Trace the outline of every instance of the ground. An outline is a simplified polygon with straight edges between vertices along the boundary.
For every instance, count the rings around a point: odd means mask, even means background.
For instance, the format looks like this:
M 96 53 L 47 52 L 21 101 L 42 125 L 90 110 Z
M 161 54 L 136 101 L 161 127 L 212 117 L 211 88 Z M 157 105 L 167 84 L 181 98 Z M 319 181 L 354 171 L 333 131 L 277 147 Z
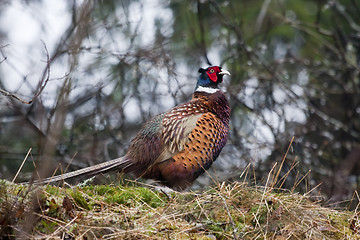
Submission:
M 300 194 L 268 187 L 257 187 L 245 182 L 223 183 L 200 192 L 173 192 L 167 193 L 136 183 L 100 185 L 86 185 L 61 187 L 53 186 L 33 186 L 16 184 L 0 180 L 0 213 L 1 235 L 10 238 L 16 238 L 23 234 L 29 239 L 94 239 L 98 238 L 105 239 L 360 239 L 358 211 L 337 210 L 324 207 L 310 200 L 307 194 Z

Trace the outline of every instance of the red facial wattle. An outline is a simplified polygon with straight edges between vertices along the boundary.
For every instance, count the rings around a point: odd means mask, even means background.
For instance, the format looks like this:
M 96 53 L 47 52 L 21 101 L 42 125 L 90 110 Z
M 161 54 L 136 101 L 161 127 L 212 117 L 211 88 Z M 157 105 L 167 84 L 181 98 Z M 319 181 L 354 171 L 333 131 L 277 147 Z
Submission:
M 221 71 L 219 67 L 215 66 L 216 67 L 212 67 L 207 70 L 207 74 L 209 77 L 213 82 L 217 82 L 218 79 L 217 74 Z

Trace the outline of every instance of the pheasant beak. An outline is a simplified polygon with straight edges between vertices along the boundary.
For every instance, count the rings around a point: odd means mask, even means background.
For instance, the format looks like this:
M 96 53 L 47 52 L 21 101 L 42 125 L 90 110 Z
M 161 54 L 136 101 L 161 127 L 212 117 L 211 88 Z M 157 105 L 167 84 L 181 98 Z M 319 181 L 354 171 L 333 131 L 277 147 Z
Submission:
M 222 71 L 217 74 L 226 75 L 231 75 L 229 71 L 222 69 L 220 70 Z

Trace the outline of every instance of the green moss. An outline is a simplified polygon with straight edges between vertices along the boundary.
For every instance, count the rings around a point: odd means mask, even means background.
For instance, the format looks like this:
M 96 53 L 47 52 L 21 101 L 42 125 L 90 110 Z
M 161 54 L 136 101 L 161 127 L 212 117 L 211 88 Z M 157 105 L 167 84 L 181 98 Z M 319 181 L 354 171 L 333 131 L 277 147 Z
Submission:
M 252 219 L 251 222 L 252 225 L 255 226 L 258 224 L 262 224 L 266 222 L 268 211 L 265 205 L 257 205 L 255 206 L 254 206 L 250 209 L 249 214 L 252 214 L 249 216 L 253 216 L 250 218 Z
M 164 199 L 158 193 L 151 190 L 147 188 L 139 187 L 126 187 L 110 186 L 98 185 L 100 186 L 87 187 L 87 192 L 92 191 L 93 193 L 104 197 L 103 199 L 105 203 L 111 204 L 115 203 L 123 205 L 130 207 L 131 206 L 135 206 L 144 204 L 148 204 L 151 207 L 155 208 L 164 205 Z
M 106 195 L 111 195 L 115 193 L 115 188 L 117 188 L 111 185 L 95 185 L 97 186 L 92 186 L 93 188 L 93 192 L 97 195 L 103 196 Z
M 44 200 L 46 201 L 47 211 L 47 215 L 51 217 L 56 217 L 58 216 L 61 209 L 61 206 L 56 202 L 57 201 L 53 198 L 49 199 Z
M 42 233 L 49 233 L 54 232 L 56 228 L 59 225 L 55 222 L 53 222 L 45 220 L 42 220 L 37 224 L 38 225 L 34 228 L 38 231 Z
M 72 197 L 77 205 L 85 209 L 90 209 L 92 205 L 97 204 L 96 201 L 100 202 L 102 201 L 108 204 L 120 204 L 128 207 L 132 207 L 142 205 L 147 205 L 153 208 L 159 207 L 165 205 L 166 199 L 162 194 L 143 187 L 128 187 L 109 185 L 97 185 L 95 186 L 86 186 L 79 188 L 73 189 L 66 189 L 67 193 Z M 50 187 L 46 189 L 48 193 L 52 193 L 58 195 L 59 191 Z
M 120 193 L 116 193 L 110 196 L 105 197 L 105 202 L 110 204 L 115 203 L 127 206 L 131 206 L 134 205 L 134 200 L 135 196 L 133 193 L 129 192 L 118 192 Z
M 250 239 L 265 237 L 271 239 L 280 234 L 287 237 L 304 239 L 308 237 L 308 229 L 312 227 L 316 239 L 343 239 L 354 236 L 350 226 L 352 217 L 357 215 L 352 212 L 328 209 L 309 201 L 305 196 L 288 192 L 267 191 L 265 195 L 263 189 L 252 187 L 240 187 L 236 184 L 212 189 L 199 193 L 172 193 L 170 198 L 163 193 L 139 186 L 103 185 L 68 188 L 60 188 L 53 186 L 37 187 L 36 192 L 30 191 L 28 195 L 26 186 L 0 181 L 0 213 L 6 213 L 12 224 L 23 224 L 25 219 L 20 210 L 23 205 L 27 209 L 34 202 L 32 198 L 37 192 L 39 207 L 35 206 L 38 218 L 34 231 L 35 235 L 41 233 L 50 235 L 60 227 L 65 232 L 90 238 L 96 236 L 100 237 L 112 233 L 118 239 L 129 237 L 135 238 L 184 239 L 232 239 L 235 233 L 240 239 L 243 235 Z M 5 208 L 14 203 L 12 199 L 16 199 L 23 204 L 14 208 Z M 72 203 L 67 210 L 62 204 L 65 198 Z M 14 233 L 10 224 L 4 227 L 10 228 L 9 233 Z M 91 227 L 94 235 L 86 235 Z M 15 211 L 9 211 L 5 209 L 15 209 Z
M 76 188 L 72 190 L 69 190 L 68 192 L 74 201 L 77 206 L 87 210 L 90 210 L 91 208 L 89 204 L 88 203 L 87 198 L 86 200 L 82 192 Z
M 208 222 L 207 225 L 208 229 L 212 231 L 213 232 L 223 232 L 224 230 L 224 223 L 216 222 Z
M 354 216 L 352 212 L 347 212 L 345 215 L 344 212 L 332 211 L 329 215 L 330 224 L 337 229 L 344 229 L 340 232 L 333 232 L 335 240 L 336 239 L 343 239 L 347 238 L 344 236 L 350 236 L 354 234 L 354 232 L 349 228 L 351 227 L 343 227 L 346 226 L 350 226 L 352 221 L 353 216 Z
M 63 193 L 63 190 L 61 188 L 50 185 L 48 185 L 45 187 L 45 191 L 49 194 L 53 196 L 58 196 Z

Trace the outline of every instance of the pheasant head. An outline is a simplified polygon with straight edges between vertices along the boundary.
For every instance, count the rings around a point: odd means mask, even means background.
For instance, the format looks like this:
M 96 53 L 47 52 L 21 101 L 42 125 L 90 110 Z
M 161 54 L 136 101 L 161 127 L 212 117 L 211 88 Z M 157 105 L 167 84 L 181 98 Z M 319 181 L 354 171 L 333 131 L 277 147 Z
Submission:
M 216 92 L 219 89 L 217 85 L 223 81 L 223 76 L 226 75 L 230 75 L 230 73 L 226 70 L 225 70 L 218 66 L 212 66 L 205 69 L 201 68 L 197 71 L 201 74 L 200 75 L 198 79 L 195 91 L 200 91 L 205 92 L 212 93 Z

